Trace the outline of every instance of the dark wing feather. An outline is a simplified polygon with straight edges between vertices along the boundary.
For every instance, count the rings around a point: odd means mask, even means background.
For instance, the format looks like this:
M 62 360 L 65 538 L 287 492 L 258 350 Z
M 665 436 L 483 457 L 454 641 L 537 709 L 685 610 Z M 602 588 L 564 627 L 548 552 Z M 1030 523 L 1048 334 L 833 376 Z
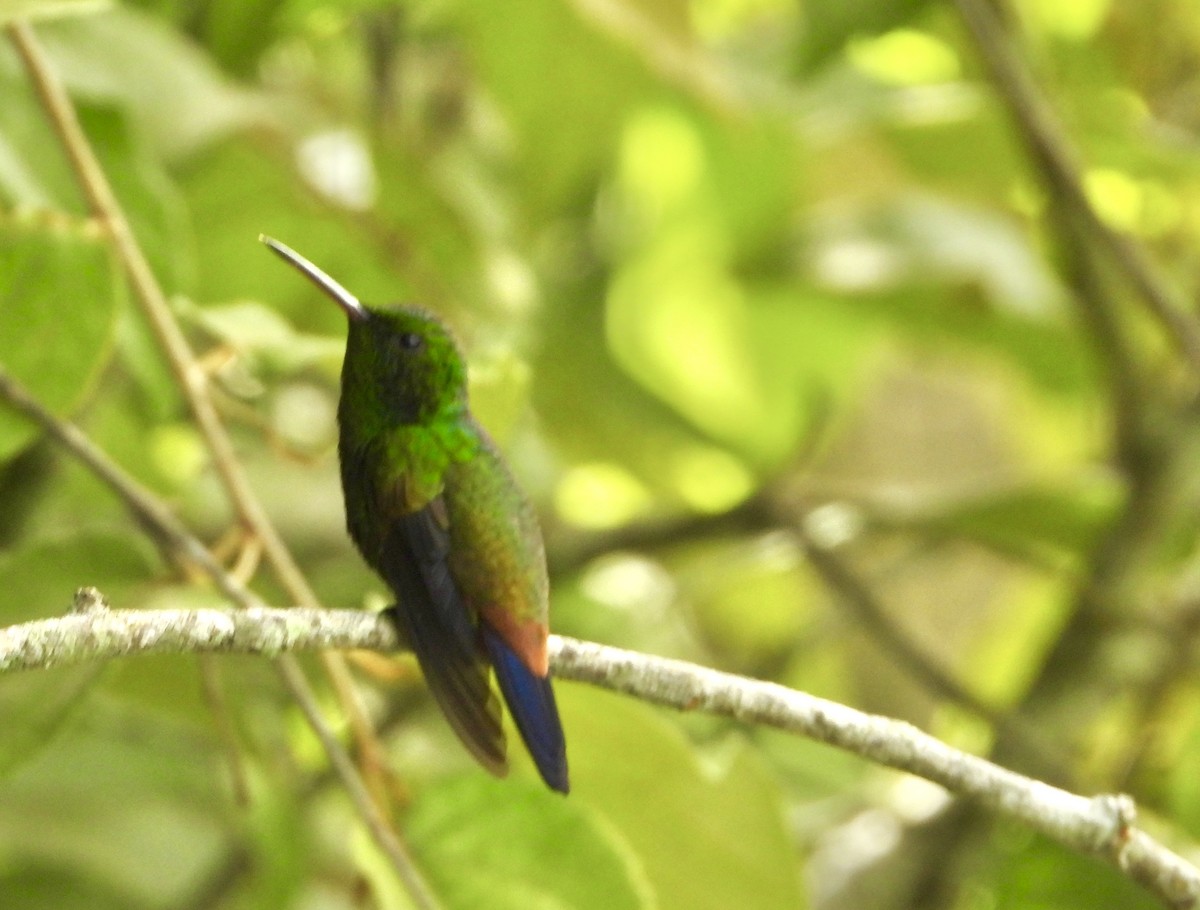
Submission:
M 394 517 L 384 552 L 394 554 L 402 550 L 410 557 L 396 574 L 400 583 L 412 585 L 414 565 L 419 577 L 419 590 L 404 593 L 417 598 L 413 603 L 427 602 L 441 625 L 460 642 L 463 649 L 474 652 L 478 644 L 473 622 L 452 575 L 449 563 L 451 542 L 442 499 L 438 497 L 421 510 Z M 385 571 L 391 583 L 393 574 L 389 565 Z
M 489 684 L 488 665 L 480 651 L 473 623 L 446 564 L 450 544 L 440 500 L 435 500 L 421 510 L 394 518 L 384 538 L 379 568 L 400 602 L 389 610 L 402 636 L 411 644 L 430 689 L 454 731 L 482 765 L 497 776 L 507 773 L 506 751 L 499 702 Z

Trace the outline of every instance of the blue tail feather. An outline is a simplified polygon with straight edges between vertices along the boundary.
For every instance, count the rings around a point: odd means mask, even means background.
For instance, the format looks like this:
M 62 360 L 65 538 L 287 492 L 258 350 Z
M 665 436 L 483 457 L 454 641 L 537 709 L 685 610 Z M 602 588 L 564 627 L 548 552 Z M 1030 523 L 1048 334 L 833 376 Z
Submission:
M 497 681 L 517 727 L 543 779 L 549 787 L 565 794 L 569 789 L 565 741 L 550 679 L 536 676 L 496 632 L 482 622 L 481 631 L 495 670 Z

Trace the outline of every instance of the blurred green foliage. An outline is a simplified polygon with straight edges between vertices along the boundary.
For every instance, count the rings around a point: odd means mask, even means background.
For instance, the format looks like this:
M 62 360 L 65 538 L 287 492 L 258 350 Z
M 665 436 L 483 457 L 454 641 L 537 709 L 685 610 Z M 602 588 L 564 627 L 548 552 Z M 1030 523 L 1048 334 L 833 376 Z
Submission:
M 1049 199 L 950 4 L 759 0 L 202 0 L 96 4 L 25 0 L 0 15 L 32 15 L 141 244 L 212 377 L 212 389 L 259 495 L 327 604 L 358 607 L 383 596 L 344 534 L 333 444 L 342 316 L 258 246 L 260 231 L 286 240 L 366 300 L 417 299 L 454 322 L 471 357 L 474 404 L 540 506 L 553 572 L 555 630 L 770 679 L 914 722 L 951 742 L 1084 791 L 1124 789 L 1183 832 L 1200 838 L 1200 697 L 1192 654 L 1197 600 L 1195 378 L 1111 267 L 1074 263 Z M 375 708 L 399 698 L 386 734 L 400 798 L 397 823 L 447 908 L 1126 908 L 1150 904 L 1114 871 L 1008 828 L 967 827 L 937 792 L 811 743 L 701 717 L 680 717 L 560 682 L 575 790 L 566 802 L 540 788 L 523 764 L 506 783 L 486 779 L 460 750 L 408 671 L 398 683 L 363 680 Z M 227 756 L 192 660 L 162 658 L 0 681 L 0 902 L 7 908 L 407 907 L 274 676 L 257 660 L 219 662 L 252 806 L 240 810 L 229 793 Z M 206 453 L 13 51 L 0 45 L 0 363 L 165 498 L 209 541 L 223 537 L 231 515 Z M 1006 11 L 1081 157 L 1083 182 L 1100 216 L 1144 245 L 1188 298 L 1198 285 L 1200 7 L 1186 1 L 1018 0 Z M 107 490 L 0 407 L 0 625 L 63 612 L 76 586 L 97 584 L 119 608 L 214 602 L 214 595 L 173 576 Z M 1079 301 L 1080 267 L 1120 300 L 1116 329 L 1143 374 L 1133 417 L 1116 406 L 1111 355 Z M 930 677 L 940 674 L 1025 726 L 1017 743 Z M 880 608 L 873 615 L 805 555 L 826 546 Z M 898 634 L 933 674 L 896 652 Z M 263 571 L 256 583 L 270 600 L 283 597 Z

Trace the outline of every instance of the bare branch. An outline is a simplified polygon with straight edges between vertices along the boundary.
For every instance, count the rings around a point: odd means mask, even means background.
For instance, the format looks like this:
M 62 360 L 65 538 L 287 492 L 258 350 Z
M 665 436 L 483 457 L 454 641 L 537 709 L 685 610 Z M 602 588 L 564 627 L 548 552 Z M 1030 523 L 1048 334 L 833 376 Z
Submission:
M 287 652 L 337 649 L 395 650 L 399 643 L 388 621 L 375 621 L 369 613 L 347 610 L 277 609 L 254 607 L 236 611 L 217 609 L 135 611 L 125 610 L 91 610 L 0 629 L 0 672 L 48 668 L 141 654 L 241 653 L 273 657 Z
M 918 775 L 1024 824 L 1074 850 L 1101 856 L 1173 908 L 1200 906 L 1200 870 L 1134 826 L 1134 802 L 1125 795 L 1108 795 L 1086 798 L 1015 773 L 951 747 L 907 723 L 870 714 L 768 682 L 751 680 L 686 663 L 564 638 L 554 638 L 551 649 L 552 666 L 557 677 L 587 682 L 682 710 L 698 710 L 800 734 L 846 750 L 877 763 Z
M 1015 773 L 951 747 L 905 722 L 869 714 L 775 684 L 732 675 L 693 664 L 551 635 L 551 663 L 556 677 L 596 685 L 661 705 L 729 717 L 746 724 L 770 726 L 839 747 L 871 761 L 923 777 L 1080 852 L 1100 856 L 1155 894 L 1167 907 L 1184 908 L 1200 906 L 1200 870 L 1135 826 L 1136 811 L 1131 798 L 1121 795 L 1080 796 Z M 102 660 L 144 653 L 250 653 L 275 656 L 286 651 L 345 648 L 393 651 L 399 645 L 390 621 L 364 611 L 292 609 L 111 611 L 102 606 L 77 610 L 69 616 L 0 629 L 0 672 Z M 76 600 L 97 600 L 91 589 L 83 589 Z
M 992 705 L 972 692 L 939 664 L 936 658 L 899 627 L 867 583 L 831 549 L 823 546 L 813 539 L 801 522 L 793 523 L 793 530 L 808 562 L 863 630 L 907 673 L 931 692 L 987 721 L 994 729 L 1006 735 L 1027 755 L 1036 756 L 1042 765 L 1053 768 L 1063 779 L 1070 781 L 1061 759 L 1030 725 L 1017 716 Z

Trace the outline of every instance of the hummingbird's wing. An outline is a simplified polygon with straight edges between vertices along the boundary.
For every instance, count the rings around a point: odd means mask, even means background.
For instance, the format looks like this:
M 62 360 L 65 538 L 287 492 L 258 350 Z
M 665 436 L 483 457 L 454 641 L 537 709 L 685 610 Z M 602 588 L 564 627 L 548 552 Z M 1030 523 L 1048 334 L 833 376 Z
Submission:
M 401 547 L 412 555 L 412 563 L 416 568 L 423 597 L 443 627 L 456 638 L 464 650 L 473 651 L 476 646 L 476 637 L 473 623 L 450 568 L 451 539 L 448 519 L 443 496 L 437 496 L 422 508 L 395 516 L 391 530 L 400 538 Z
M 420 510 L 399 515 L 392 518 L 383 543 L 380 569 L 400 602 L 388 610 L 414 651 L 430 689 L 454 731 L 479 762 L 492 773 L 502 777 L 508 770 L 499 702 L 490 685 L 487 662 L 481 652 L 474 626 L 447 564 L 450 545 L 444 506 L 439 496 Z

